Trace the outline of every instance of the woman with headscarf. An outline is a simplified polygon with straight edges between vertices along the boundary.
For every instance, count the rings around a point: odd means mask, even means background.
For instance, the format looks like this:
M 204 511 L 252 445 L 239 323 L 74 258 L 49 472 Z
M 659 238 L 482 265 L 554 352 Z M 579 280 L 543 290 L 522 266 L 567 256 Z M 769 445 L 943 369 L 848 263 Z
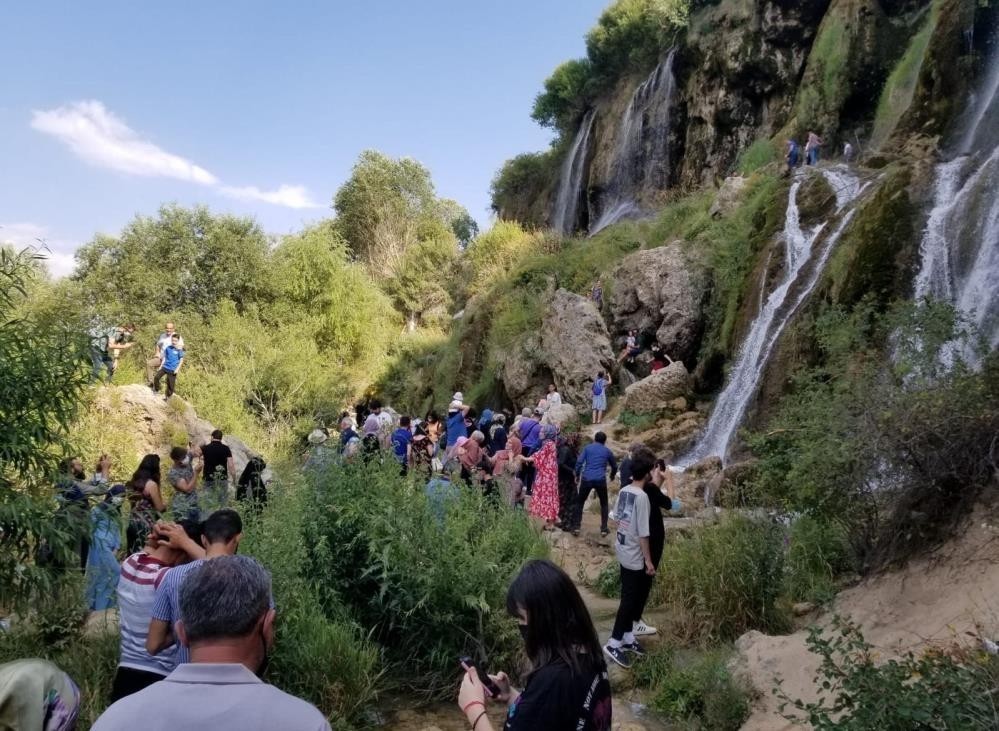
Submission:
M 377 415 L 373 413 L 368 415 L 364 423 L 362 431 L 363 434 L 361 451 L 365 461 L 368 461 L 379 453 L 381 447 L 379 438 L 380 426 L 379 420 Z
M 532 497 L 528 512 L 544 521 L 546 531 L 551 528 L 559 517 L 559 499 L 557 453 L 556 445 L 557 427 L 550 424 L 541 426 L 541 446 L 529 459 L 533 462 L 535 474 Z
M 86 595 L 91 611 L 101 611 L 111 608 L 114 604 L 120 568 L 117 558 L 117 553 L 121 546 L 121 506 L 124 501 L 125 489 L 124 485 L 114 485 L 108 492 L 103 501 L 92 509 L 91 516 L 93 529 L 86 571 Z

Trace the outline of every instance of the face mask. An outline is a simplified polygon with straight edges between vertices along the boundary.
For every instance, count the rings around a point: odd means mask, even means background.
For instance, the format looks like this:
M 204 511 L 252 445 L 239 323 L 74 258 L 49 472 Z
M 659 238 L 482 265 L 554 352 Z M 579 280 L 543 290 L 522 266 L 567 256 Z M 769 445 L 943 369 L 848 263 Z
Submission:
M 263 651 L 263 658 L 260 665 L 255 673 L 259 678 L 264 679 L 269 664 L 270 654 L 268 648 L 266 639 L 261 630 L 261 639 Z
M 122 504 L 124 500 L 123 496 L 116 496 L 111 499 L 111 501 L 112 505 L 117 506 L 123 505 Z
M 520 633 L 526 646 L 528 639 L 528 629 L 529 625 L 523 624 L 518 623 L 518 629 Z

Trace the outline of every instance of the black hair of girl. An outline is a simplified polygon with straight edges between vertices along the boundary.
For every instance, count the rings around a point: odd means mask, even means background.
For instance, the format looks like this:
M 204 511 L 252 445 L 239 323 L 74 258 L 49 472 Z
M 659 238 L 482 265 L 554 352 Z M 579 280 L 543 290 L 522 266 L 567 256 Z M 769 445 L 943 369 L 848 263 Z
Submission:
M 526 650 L 534 671 L 560 659 L 576 674 L 587 674 L 600 671 L 604 665 L 602 650 L 590 615 L 576 587 L 568 575 L 550 560 L 528 560 L 510 586 L 506 598 L 507 610 L 511 616 L 520 618 L 520 609 L 527 615 Z
M 141 460 L 136 472 L 144 471 L 149 475 L 148 479 L 154 481 L 157 485 L 161 485 L 161 469 L 160 458 L 158 454 L 146 454 Z
M 428 423 L 436 423 L 440 421 L 440 418 L 436 411 L 429 411 L 426 415 L 425 421 Z

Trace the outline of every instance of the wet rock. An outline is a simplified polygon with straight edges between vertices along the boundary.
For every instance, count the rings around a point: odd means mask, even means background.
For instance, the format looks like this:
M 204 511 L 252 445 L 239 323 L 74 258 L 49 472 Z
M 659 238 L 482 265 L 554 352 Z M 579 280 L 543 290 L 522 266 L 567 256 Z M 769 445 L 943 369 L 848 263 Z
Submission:
M 722 470 L 722 463 L 720 458 L 716 456 L 711 456 L 702 460 L 687 468 L 686 473 L 693 477 L 702 477 L 711 475 Z
M 706 269 L 700 259 L 681 242 L 677 241 L 664 246 L 637 252 L 624 258 L 613 273 L 613 287 L 608 307 L 614 332 L 622 335 L 632 328 L 647 336 L 654 335 L 666 353 L 675 360 L 684 360 L 695 356 L 704 324 L 704 307 L 708 292 Z
M 624 408 L 628 411 L 637 414 L 655 413 L 667 409 L 670 402 L 689 392 L 691 385 L 690 376 L 682 362 L 677 361 L 669 366 L 631 385 L 626 388 Z

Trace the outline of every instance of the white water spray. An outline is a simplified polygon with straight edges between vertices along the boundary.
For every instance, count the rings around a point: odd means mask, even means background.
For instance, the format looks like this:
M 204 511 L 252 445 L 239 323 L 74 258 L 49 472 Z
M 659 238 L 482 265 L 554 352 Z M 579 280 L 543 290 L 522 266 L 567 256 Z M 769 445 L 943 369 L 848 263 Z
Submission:
M 572 235 L 577 229 L 580 206 L 584 195 L 587 162 L 595 116 L 595 112 L 591 109 L 585 115 L 576 134 L 562 167 L 559 187 L 552 214 L 552 228 L 565 235 Z

